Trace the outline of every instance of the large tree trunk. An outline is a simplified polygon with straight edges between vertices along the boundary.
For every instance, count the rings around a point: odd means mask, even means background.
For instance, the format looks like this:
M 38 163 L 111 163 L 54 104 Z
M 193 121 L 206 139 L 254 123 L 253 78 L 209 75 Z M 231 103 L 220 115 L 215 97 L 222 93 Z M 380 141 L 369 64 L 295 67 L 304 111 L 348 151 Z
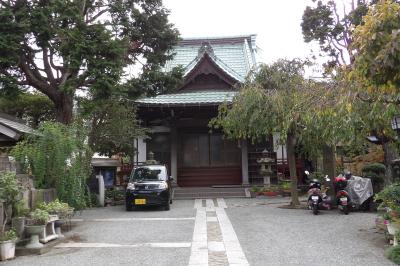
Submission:
M 323 174 L 328 176 L 330 179 L 329 185 L 330 189 L 329 188 L 328 194 L 333 198 L 335 197 L 335 193 L 333 183 L 333 181 L 336 175 L 336 165 L 335 148 L 334 146 L 324 145 L 322 149 L 323 153 Z M 335 201 L 332 202 L 335 203 Z
M 382 145 L 384 153 L 384 163 L 386 167 L 385 178 L 384 182 L 385 186 L 391 184 L 393 181 L 393 177 L 392 166 L 393 160 L 399 158 L 398 151 L 394 143 L 390 142 L 387 142 Z
M 293 133 L 289 132 L 287 136 L 287 140 L 286 144 L 287 148 L 287 157 L 289 166 L 291 182 L 291 205 L 294 206 L 300 205 L 297 188 L 298 188 L 298 180 L 296 170 L 296 164 L 295 151 L 296 139 Z
M 59 94 L 59 96 L 55 102 L 56 118 L 57 122 L 59 122 L 65 124 L 69 124 L 72 122 L 73 116 L 73 96 L 69 94 L 63 92 Z

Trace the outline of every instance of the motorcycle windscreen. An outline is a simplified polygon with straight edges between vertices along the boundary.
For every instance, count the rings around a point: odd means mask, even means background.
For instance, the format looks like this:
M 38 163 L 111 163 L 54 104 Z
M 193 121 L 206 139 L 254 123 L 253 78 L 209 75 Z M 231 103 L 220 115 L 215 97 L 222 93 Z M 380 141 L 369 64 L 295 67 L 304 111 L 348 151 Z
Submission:
M 347 185 L 346 190 L 349 194 L 350 199 L 355 205 L 359 206 L 363 203 L 373 195 L 373 189 L 371 180 L 368 178 L 363 178 L 358 176 L 354 176 L 348 180 L 348 184 Z

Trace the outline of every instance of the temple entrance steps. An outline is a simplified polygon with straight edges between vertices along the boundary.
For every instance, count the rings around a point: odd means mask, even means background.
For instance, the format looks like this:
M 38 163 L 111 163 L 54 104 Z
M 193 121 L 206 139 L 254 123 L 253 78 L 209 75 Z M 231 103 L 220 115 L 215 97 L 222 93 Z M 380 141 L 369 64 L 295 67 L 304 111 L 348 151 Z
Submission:
M 177 200 L 182 199 L 194 199 L 203 198 L 201 199 L 210 198 L 244 198 L 249 197 L 248 188 L 237 186 L 228 186 L 224 187 L 175 187 L 173 193 L 173 199 Z

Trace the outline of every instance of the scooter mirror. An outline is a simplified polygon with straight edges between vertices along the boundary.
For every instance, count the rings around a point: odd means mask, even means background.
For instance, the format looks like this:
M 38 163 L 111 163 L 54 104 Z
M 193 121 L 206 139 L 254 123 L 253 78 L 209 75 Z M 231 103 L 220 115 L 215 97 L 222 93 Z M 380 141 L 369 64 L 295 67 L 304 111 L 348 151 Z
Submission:
M 307 175 L 310 175 L 309 171 L 306 170 L 304 173 Z

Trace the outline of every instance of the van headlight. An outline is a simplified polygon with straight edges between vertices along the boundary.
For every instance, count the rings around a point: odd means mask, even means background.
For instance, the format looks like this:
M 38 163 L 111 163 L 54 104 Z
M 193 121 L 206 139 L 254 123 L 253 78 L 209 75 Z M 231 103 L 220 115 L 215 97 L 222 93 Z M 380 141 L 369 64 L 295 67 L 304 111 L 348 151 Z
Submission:
M 164 189 L 168 188 L 168 184 L 165 182 L 163 182 L 159 184 L 158 188 L 160 189 Z
M 128 183 L 127 188 L 127 190 L 135 190 L 135 186 L 134 183 Z

